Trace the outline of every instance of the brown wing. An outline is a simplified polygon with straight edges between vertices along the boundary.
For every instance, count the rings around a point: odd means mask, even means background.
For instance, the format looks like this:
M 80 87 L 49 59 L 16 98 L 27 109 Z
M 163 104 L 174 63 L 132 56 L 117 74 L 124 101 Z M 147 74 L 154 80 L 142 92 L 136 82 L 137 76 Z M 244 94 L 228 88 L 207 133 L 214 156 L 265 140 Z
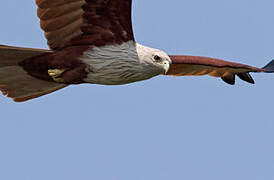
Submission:
M 221 60 L 212 58 L 192 56 L 182 56 L 177 55 L 173 56 L 170 56 L 171 60 L 172 60 L 172 64 L 169 71 L 166 75 L 183 76 L 196 76 L 209 75 L 215 77 L 220 77 L 227 83 L 232 85 L 235 84 L 235 75 L 236 75 L 241 79 L 250 83 L 254 84 L 254 81 L 249 73 L 250 72 L 268 72 L 264 69 L 262 69 L 253 67 L 246 65 Z
M 131 15 L 131 8 L 132 0 L 36 0 L 36 4 L 38 5 L 38 16 L 40 19 L 41 28 L 45 31 L 45 35 L 48 41 L 48 44 L 51 49 L 60 49 L 70 45 L 90 45 L 101 46 L 111 44 L 120 44 L 134 39 L 132 28 Z

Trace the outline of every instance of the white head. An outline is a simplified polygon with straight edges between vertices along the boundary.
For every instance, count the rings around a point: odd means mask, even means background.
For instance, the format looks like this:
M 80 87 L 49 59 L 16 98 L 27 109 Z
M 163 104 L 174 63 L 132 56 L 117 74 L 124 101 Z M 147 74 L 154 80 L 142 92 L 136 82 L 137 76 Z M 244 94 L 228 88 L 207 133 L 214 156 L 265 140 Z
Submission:
M 164 74 L 168 72 L 171 62 L 172 62 L 169 56 L 164 52 L 160 50 L 148 47 L 138 44 L 136 44 L 137 53 L 141 64 L 142 63 L 143 63 L 149 66 L 155 67 L 152 69 L 156 69 L 154 70 L 159 71 L 159 74 Z
M 86 51 L 81 59 L 85 64 L 89 65 L 92 71 L 88 75 L 88 76 L 84 81 L 96 84 L 114 85 L 118 85 L 125 84 L 148 79 L 158 75 L 167 73 L 171 64 L 171 60 L 167 54 L 162 51 L 140 45 L 132 41 L 119 45 L 112 45 L 100 47 L 94 47 L 90 50 Z

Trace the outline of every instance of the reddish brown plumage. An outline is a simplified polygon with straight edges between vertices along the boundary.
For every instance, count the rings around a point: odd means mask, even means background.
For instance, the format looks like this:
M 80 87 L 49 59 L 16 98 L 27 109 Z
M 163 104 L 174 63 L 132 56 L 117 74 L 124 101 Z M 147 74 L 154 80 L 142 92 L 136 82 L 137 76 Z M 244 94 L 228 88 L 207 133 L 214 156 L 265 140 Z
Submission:
M 78 83 L 82 83 L 84 78 L 86 78 L 88 72 L 86 71 L 87 67 L 86 65 L 82 63 L 79 59 L 82 55 L 84 51 L 85 51 L 91 48 L 88 46 L 78 46 L 74 47 L 68 47 L 54 52 L 46 53 L 26 59 L 20 62 L 19 65 L 23 67 L 25 71 L 26 71 L 31 75 L 42 80 L 53 81 L 52 77 L 49 76 L 48 71 L 50 69 L 62 69 L 66 70 L 61 77 L 66 81 L 64 82 L 73 84 Z
M 87 45 L 102 46 L 112 44 L 120 44 L 134 39 L 131 20 L 131 0 L 65 0 L 36 0 L 38 7 L 38 16 L 41 21 L 41 27 L 45 32 L 46 38 L 48 39 L 48 43 L 51 49 L 60 49 L 72 45 Z
M 27 59 L 31 57 L 51 52 L 51 51 L 39 49 L 22 48 L 6 46 L 0 46 L 0 90 L 3 94 L 13 98 L 15 101 L 20 102 L 35 98 L 58 90 L 67 86 L 66 84 L 56 83 L 51 81 L 47 81 L 41 80 L 31 76 L 25 71 L 20 67 L 19 68 L 18 63 L 23 59 Z
M 230 68 L 245 69 L 249 69 L 250 71 L 257 72 L 264 72 L 265 70 L 263 69 L 250 66 L 238 63 L 226 61 L 224 60 L 214 58 L 197 56 L 190 56 L 174 55 L 170 55 L 170 57 L 172 60 L 172 64 L 175 65 L 182 64 L 197 65 L 201 65 L 210 66 L 218 68 Z M 171 70 L 172 72 L 172 69 Z
M 209 75 L 215 77 L 220 77 L 227 83 L 231 84 L 235 84 L 235 75 L 239 76 L 241 79 L 250 83 L 254 83 L 252 77 L 247 73 L 252 72 L 265 72 L 265 70 L 263 69 L 257 68 L 242 64 L 231 62 L 226 61 L 218 59 L 205 57 L 195 56 L 189 56 L 171 55 L 170 57 L 172 60 L 172 64 L 169 71 L 166 75 L 183 76 L 188 76 L 192 75 L 196 76 L 205 75 Z

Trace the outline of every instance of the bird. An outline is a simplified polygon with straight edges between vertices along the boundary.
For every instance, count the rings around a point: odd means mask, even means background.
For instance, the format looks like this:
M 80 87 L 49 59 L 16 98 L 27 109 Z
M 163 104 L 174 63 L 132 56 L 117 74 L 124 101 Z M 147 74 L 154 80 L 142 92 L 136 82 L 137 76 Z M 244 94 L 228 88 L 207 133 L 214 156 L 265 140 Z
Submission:
M 45 35 L 49 49 L 40 49 L 6 46 L 0 44 L 0 89 L 5 96 L 12 98 L 16 102 L 22 102 L 43 96 L 71 85 L 86 83 L 106 85 L 121 85 L 149 79 L 159 75 L 170 76 L 198 76 L 207 75 L 219 78 L 230 85 L 234 85 L 236 76 L 245 81 L 252 84 L 255 83 L 250 73 L 257 72 L 270 73 L 274 73 L 274 59 L 263 68 L 258 68 L 238 63 L 207 57 L 184 55 L 169 55 L 161 50 L 145 46 L 137 43 L 134 37 L 132 23 L 132 0 L 36 0 L 37 10 L 37 15 L 40 20 L 40 25 Z

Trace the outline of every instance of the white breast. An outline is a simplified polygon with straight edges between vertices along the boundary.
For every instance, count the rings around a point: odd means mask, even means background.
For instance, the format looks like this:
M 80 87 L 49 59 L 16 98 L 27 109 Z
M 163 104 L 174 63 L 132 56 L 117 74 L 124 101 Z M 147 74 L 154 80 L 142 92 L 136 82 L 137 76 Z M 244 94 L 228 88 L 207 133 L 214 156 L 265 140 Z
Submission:
M 113 46 L 113 45 L 101 47 L 94 47 L 90 50 L 86 51 L 80 59 L 89 66 L 89 72 L 87 78 L 83 81 L 90 83 L 96 84 L 113 85 L 118 85 L 130 83 L 143 80 L 148 79 L 155 76 L 160 74 L 159 70 L 151 64 L 146 62 L 139 58 L 135 42 L 131 41 L 118 46 L 117 45 Z

